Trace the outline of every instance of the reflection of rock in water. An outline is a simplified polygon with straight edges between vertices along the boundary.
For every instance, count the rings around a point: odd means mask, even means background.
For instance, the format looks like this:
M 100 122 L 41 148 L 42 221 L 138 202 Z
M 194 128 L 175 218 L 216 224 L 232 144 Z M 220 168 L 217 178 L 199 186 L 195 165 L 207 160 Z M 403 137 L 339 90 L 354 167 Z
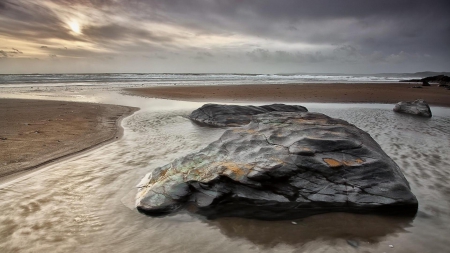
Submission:
M 301 220 L 297 220 L 295 225 L 289 221 L 265 221 L 237 218 L 222 218 L 211 221 L 207 221 L 210 225 L 218 227 L 223 234 L 231 238 L 242 238 L 265 247 L 271 247 L 281 243 L 292 245 L 302 245 L 320 238 L 327 239 L 348 239 L 373 243 L 379 241 L 384 237 L 391 234 L 406 232 L 406 228 L 410 227 L 413 217 L 397 217 L 370 215 L 361 215 L 345 213 L 330 213 L 328 214 L 316 215 Z

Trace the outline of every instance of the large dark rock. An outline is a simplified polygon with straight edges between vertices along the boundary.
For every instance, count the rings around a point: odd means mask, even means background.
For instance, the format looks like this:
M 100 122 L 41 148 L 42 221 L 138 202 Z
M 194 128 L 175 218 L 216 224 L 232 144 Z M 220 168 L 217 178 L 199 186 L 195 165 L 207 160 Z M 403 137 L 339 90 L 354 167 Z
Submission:
M 260 106 L 245 106 L 231 105 L 209 104 L 205 104 L 200 108 L 193 111 L 189 117 L 193 121 L 198 123 L 216 127 L 229 127 L 247 125 L 251 120 L 253 115 L 276 111 L 283 112 L 305 112 L 309 111 L 304 106 L 292 105 L 276 104 Z
M 439 75 L 435 76 L 427 77 L 420 80 L 424 81 L 431 82 L 449 83 L 450 81 L 450 77 L 445 75 Z
M 219 139 L 200 151 L 178 159 L 147 174 L 138 186 L 137 205 L 138 210 L 149 215 L 158 215 L 171 213 L 183 207 L 209 218 L 232 216 L 271 220 L 278 219 L 293 219 L 326 212 L 380 213 L 391 214 L 416 214 L 418 202 L 410 190 L 409 185 L 396 163 L 388 157 L 370 135 L 345 121 L 331 118 L 323 114 L 299 112 L 272 112 L 254 116 L 250 124 L 246 126 L 226 131 Z
M 415 102 L 400 102 L 396 104 L 393 110 L 393 111 L 401 113 L 411 114 L 423 117 L 432 117 L 432 113 L 430 107 L 424 100 L 420 99 L 418 100 L 413 101 Z

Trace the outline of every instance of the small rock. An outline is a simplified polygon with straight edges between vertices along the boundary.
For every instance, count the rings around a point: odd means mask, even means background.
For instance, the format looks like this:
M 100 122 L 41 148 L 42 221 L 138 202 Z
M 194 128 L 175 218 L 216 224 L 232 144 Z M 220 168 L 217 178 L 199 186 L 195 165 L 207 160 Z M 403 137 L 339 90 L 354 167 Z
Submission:
M 7 138 L 5 137 L 0 137 L 0 140 L 7 140 Z
M 394 248 L 394 246 L 393 245 L 389 245 L 390 248 Z
M 420 86 L 413 86 L 410 88 L 419 88 L 420 89 L 424 87 Z
M 423 100 L 419 99 L 412 102 L 400 102 L 396 104 L 393 110 L 394 111 L 400 113 L 412 114 L 414 115 L 431 118 L 432 114 L 429 105 Z
M 297 222 L 292 221 L 291 223 L 294 225 L 297 225 Z

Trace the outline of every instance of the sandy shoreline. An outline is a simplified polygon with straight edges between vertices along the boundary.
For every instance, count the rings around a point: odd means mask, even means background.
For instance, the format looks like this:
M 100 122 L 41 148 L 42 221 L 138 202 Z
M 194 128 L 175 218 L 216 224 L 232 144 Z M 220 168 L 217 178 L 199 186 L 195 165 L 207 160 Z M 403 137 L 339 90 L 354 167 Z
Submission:
M 135 112 L 137 108 L 113 105 L 57 101 L 17 99 L 0 99 L 0 183 L 11 180 L 36 168 L 91 149 L 117 139 L 123 134 L 120 125 L 121 119 Z
M 450 107 L 450 91 L 433 83 L 431 87 L 415 88 L 410 88 L 421 84 L 415 83 L 305 83 L 303 84 L 269 84 L 247 85 L 209 86 L 172 86 L 141 88 L 135 88 L 125 89 L 126 94 L 156 98 L 188 101 L 203 102 L 219 101 L 226 102 L 249 102 L 253 101 L 268 102 L 294 102 L 298 103 L 305 102 L 332 103 L 396 103 L 400 101 L 412 101 L 416 99 L 424 99 L 432 105 L 443 106 Z

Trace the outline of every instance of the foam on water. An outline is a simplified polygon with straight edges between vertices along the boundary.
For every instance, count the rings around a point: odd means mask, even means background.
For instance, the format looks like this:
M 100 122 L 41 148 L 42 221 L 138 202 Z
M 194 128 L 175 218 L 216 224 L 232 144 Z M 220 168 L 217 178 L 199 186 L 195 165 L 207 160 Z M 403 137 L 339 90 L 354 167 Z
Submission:
M 118 87 L 125 87 L 137 85 L 151 86 L 172 84 L 183 85 L 194 85 L 257 84 L 297 83 L 334 82 L 397 82 L 401 80 L 411 79 L 415 77 L 396 74 L 398 75 L 373 75 L 331 74 L 267 74 L 263 75 L 251 74 L 147 74 L 144 73 L 140 74 L 40 74 L 18 75 L 0 75 L 0 88 L 60 87 L 75 86 L 95 86 Z
M 179 157 L 200 149 L 218 138 L 225 129 L 201 127 L 191 123 L 185 116 L 202 104 L 124 96 L 113 92 L 80 97 L 65 97 L 72 100 L 123 104 L 142 107 L 140 111 L 125 119 L 122 124 L 125 130 L 124 138 L 93 151 L 49 167 L 0 188 L 0 247 L 2 252 L 336 252 L 377 252 L 392 251 L 388 245 L 394 245 L 395 252 L 450 252 L 448 224 L 450 220 L 450 187 L 446 182 L 450 175 L 450 127 L 450 109 L 432 108 L 434 115 L 432 119 L 422 119 L 394 113 L 390 105 L 322 104 L 303 104 L 311 111 L 322 112 L 330 116 L 344 119 L 369 133 L 401 167 L 419 201 L 419 213 L 414 219 L 337 213 L 314 216 L 296 221 L 296 226 L 289 221 L 278 221 L 272 222 L 230 218 L 208 221 L 185 212 L 163 218 L 151 218 L 137 212 L 134 208 L 135 186 L 146 173 Z M 354 249 L 355 241 L 359 248 Z

